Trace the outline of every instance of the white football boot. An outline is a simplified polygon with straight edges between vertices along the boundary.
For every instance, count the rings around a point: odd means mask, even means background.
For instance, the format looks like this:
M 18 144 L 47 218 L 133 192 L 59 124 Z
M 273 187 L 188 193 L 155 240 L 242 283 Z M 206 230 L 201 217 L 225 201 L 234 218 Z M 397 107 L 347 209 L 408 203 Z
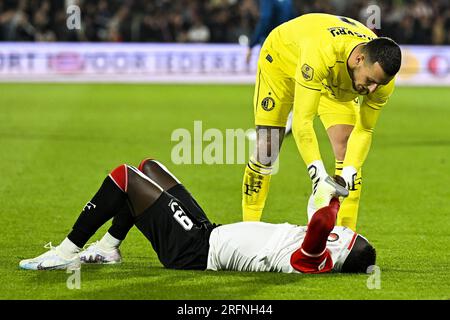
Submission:
M 316 191 L 310 197 L 308 201 L 307 211 L 308 215 L 308 224 L 316 211 L 328 205 L 333 197 L 346 197 L 349 195 L 349 191 L 344 187 L 337 182 L 331 177 L 327 176 L 326 178 L 320 180 L 316 187 Z
M 112 264 L 121 263 L 122 259 L 121 254 L 119 248 L 114 248 L 110 250 L 104 250 L 99 244 L 99 240 L 90 245 L 84 250 L 80 253 L 80 257 L 81 263 L 102 264 Z
M 19 265 L 21 269 L 32 270 L 48 270 L 65 269 L 74 270 L 79 269 L 81 265 L 79 256 L 80 255 L 76 254 L 71 258 L 64 257 L 57 247 L 53 247 L 51 241 L 43 247 L 50 250 L 41 255 L 31 259 L 27 259 L 20 261 Z

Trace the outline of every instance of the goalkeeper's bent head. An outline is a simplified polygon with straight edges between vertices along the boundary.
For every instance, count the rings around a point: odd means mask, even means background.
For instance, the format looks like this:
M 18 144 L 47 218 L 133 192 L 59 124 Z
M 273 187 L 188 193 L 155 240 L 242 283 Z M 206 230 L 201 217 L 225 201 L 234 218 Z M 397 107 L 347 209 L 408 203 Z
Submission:
M 363 51 L 366 55 L 366 63 L 374 63 L 378 62 L 386 75 L 391 77 L 395 76 L 398 72 L 400 68 L 401 64 L 401 50 L 399 46 L 396 42 L 389 38 L 385 37 L 380 37 L 374 39 L 370 41 L 364 46 Z
M 349 58 L 348 64 L 349 72 L 352 81 L 353 87 L 359 94 L 364 95 L 372 93 L 381 85 L 387 85 L 394 77 L 398 73 L 400 69 L 402 57 L 399 45 L 391 39 L 386 37 L 379 37 L 361 45 L 360 49 L 354 51 Z

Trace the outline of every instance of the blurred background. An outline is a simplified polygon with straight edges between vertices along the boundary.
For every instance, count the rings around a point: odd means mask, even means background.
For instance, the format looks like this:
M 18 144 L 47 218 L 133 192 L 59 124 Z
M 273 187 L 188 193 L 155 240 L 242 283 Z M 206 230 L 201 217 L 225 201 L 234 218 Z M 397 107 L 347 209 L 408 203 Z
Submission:
M 259 48 L 270 31 L 279 24 L 306 13 L 321 12 L 350 17 L 358 20 L 370 27 L 377 35 L 391 37 L 403 47 L 403 64 L 398 79 L 398 85 L 450 85 L 450 0 L 444 0 L 315 0 L 113 0 L 2 0 L 0 4 L 0 81 L 137 82 L 178 83 L 254 83 L 254 78 Z M 378 14 L 378 21 L 372 18 Z
M 259 18 L 258 1 L 254 0 L 115 0 L 15 0 L 2 0 L 0 4 L 0 41 L 83 41 L 96 42 L 100 41 L 113 42 L 186 42 L 235 43 L 250 38 Z M 401 44 L 430 44 L 437 45 L 450 44 L 450 0 L 380 0 L 376 1 L 366 0 L 293 0 L 294 16 L 312 12 L 323 12 L 346 16 L 365 22 L 367 14 L 366 8 L 373 3 L 381 7 L 382 27 L 377 34 L 391 37 Z M 82 16 L 82 29 L 76 32 L 72 32 L 64 27 L 66 18 L 66 7 L 74 3 L 80 7 Z

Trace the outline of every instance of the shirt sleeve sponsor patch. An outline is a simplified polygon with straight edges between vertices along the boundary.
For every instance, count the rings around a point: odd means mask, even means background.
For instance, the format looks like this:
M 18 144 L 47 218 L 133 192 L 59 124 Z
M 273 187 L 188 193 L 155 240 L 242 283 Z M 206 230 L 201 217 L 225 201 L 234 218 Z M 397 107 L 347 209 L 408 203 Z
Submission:
M 313 79 L 314 73 L 314 69 L 307 64 L 305 62 L 302 67 L 301 69 L 302 75 L 305 81 L 311 81 Z

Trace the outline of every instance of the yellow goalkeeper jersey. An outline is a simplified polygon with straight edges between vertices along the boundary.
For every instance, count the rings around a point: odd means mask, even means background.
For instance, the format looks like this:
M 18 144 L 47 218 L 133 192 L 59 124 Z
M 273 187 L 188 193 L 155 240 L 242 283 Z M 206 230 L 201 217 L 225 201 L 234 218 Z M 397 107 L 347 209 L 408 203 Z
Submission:
M 353 100 L 359 96 L 358 92 L 354 90 L 349 72 L 347 68 L 347 60 L 353 50 L 357 45 L 371 40 L 378 36 L 361 23 L 349 18 L 326 14 L 313 13 L 304 15 L 283 24 L 273 30 L 263 45 L 262 51 L 266 50 L 271 53 L 270 59 L 277 60 L 277 64 L 287 77 L 295 79 L 294 114 L 293 132 L 295 136 L 299 150 L 306 164 L 310 163 L 321 158 L 317 141 L 313 128 L 312 122 L 317 112 L 320 98 L 322 94 L 336 101 L 345 102 Z M 394 88 L 394 79 L 386 85 L 381 85 L 373 92 L 363 97 L 352 135 L 348 142 L 344 166 L 350 165 L 358 169 L 362 166 L 370 147 L 372 132 L 379 115 L 379 111 L 386 103 Z M 261 55 L 260 60 L 266 58 Z

